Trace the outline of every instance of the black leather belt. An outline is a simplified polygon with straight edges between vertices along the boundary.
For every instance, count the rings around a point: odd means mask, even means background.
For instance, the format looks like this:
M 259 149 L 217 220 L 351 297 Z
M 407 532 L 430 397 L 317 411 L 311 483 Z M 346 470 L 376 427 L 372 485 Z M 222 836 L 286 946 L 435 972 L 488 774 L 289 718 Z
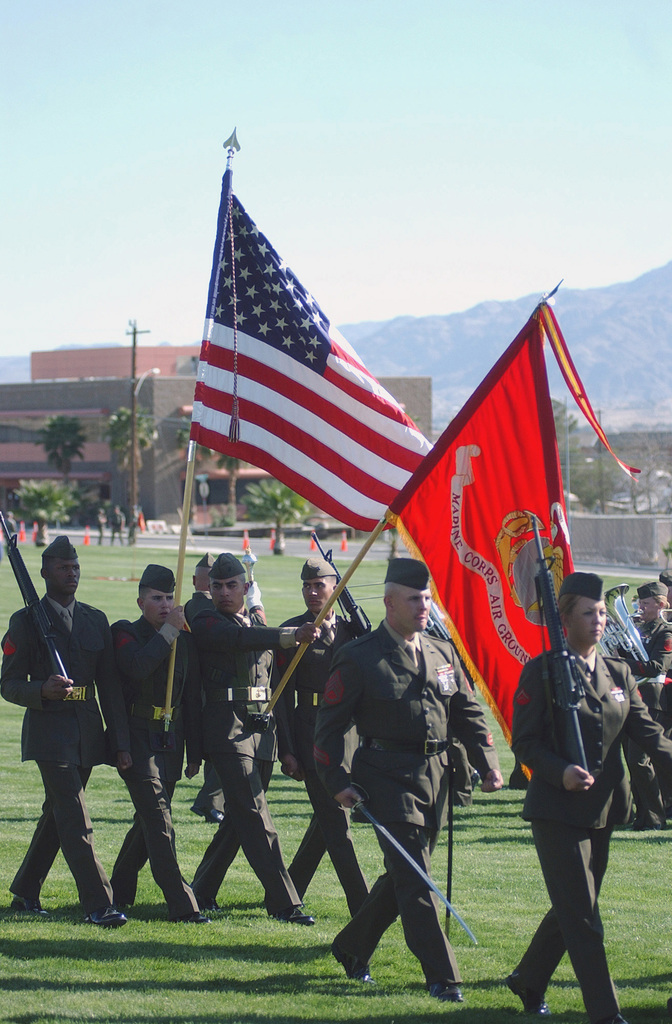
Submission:
M 317 707 L 320 705 L 323 694 L 319 692 L 310 691 L 302 689 L 296 689 L 298 707 L 299 706 Z
M 423 744 L 419 742 L 413 743 L 368 737 L 360 737 L 360 746 L 368 749 L 392 752 L 414 753 L 428 756 L 442 753 L 449 747 L 448 740 L 428 739 Z

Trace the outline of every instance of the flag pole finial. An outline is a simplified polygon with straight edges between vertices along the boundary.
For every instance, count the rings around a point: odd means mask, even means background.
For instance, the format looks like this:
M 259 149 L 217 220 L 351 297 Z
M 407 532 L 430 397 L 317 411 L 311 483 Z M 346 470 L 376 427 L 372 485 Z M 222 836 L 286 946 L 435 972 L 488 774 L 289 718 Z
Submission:
M 231 166 L 234 154 L 234 151 L 240 151 L 240 145 L 237 139 L 236 129 L 235 126 L 233 132 L 223 144 L 223 148 L 227 149 L 227 167 Z
M 563 277 L 558 283 L 551 291 L 543 294 L 541 301 L 541 303 L 548 303 L 550 299 L 552 299 L 558 291 L 564 280 Z M 550 304 L 553 305 L 552 301 Z M 235 136 L 235 130 L 234 133 Z

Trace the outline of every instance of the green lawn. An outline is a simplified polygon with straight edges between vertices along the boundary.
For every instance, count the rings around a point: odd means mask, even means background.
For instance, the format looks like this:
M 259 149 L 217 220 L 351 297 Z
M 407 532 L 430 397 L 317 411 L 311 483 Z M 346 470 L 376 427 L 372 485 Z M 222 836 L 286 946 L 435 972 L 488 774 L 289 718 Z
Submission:
M 464 1024 L 509 1024 L 522 1019 L 518 1002 L 500 982 L 516 963 L 547 904 L 528 828 L 520 817 L 522 794 L 506 790 L 487 798 L 478 792 L 473 808 L 457 810 L 453 901 L 480 940 L 476 948 L 454 923 L 450 932 L 464 977 L 464 1006 L 439 1005 L 425 994 L 419 965 L 407 951 L 399 923 L 387 932 L 372 963 L 375 988 L 348 981 L 329 953 L 331 941 L 346 919 L 346 905 L 328 861 L 322 865 L 305 899 L 318 921 L 314 928 L 296 928 L 269 920 L 263 910 L 261 887 L 239 855 L 219 896 L 224 912 L 205 927 L 169 924 L 162 898 L 147 869 L 142 873 L 137 903 L 125 928 L 107 933 L 83 924 L 72 878 L 60 856 L 43 887 L 43 902 L 51 918 L 30 921 L 9 912 L 8 886 L 32 834 L 42 795 L 35 764 L 19 764 L 21 709 L 2 702 L 0 724 L 0 779 L 3 801 L 0 829 L 0 1021 L 21 1024 L 81 1022 L 132 1024 L 294 1024 L 299 1021 L 420 1024 L 453 1015 Z M 629 1024 L 660 1024 L 671 988 L 672 906 L 665 882 L 670 860 L 672 833 L 633 833 L 623 830 L 614 835 L 611 863 L 601 901 L 610 962 Z M 137 583 L 126 581 L 149 561 L 173 563 L 165 552 L 86 548 L 81 550 L 82 574 L 79 597 L 104 609 L 110 618 L 133 617 Z M 131 817 L 126 790 L 112 768 L 96 768 L 87 792 L 98 852 L 109 871 Z M 261 556 L 256 571 L 271 624 L 301 610 L 298 579 L 302 558 Z M 277 772 L 269 799 L 288 862 L 298 845 L 308 819 L 304 790 Z M 179 857 L 186 877 L 190 879 L 213 830 L 188 810 L 199 781 L 179 783 L 174 803 Z M 579 1024 L 587 1019 L 570 965 L 564 960 L 547 995 L 556 1021 Z M 354 579 L 373 624 L 379 620 L 384 562 L 365 563 Z M 361 824 L 354 833 L 366 877 L 372 882 L 380 869 L 380 852 L 371 829 Z M 7 561 L 0 568 L 1 626 L 21 601 Z M 435 879 L 445 885 L 446 837 L 435 855 Z M 22 549 L 37 586 L 39 582 L 39 556 L 29 544 Z M 497 741 L 506 779 L 512 766 L 510 751 Z

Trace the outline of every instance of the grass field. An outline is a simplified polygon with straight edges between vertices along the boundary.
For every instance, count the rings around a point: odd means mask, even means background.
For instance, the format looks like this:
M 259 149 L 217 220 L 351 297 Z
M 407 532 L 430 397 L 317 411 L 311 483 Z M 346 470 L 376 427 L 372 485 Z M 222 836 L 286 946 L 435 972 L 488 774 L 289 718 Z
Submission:
M 453 901 L 480 941 L 476 948 L 453 922 L 451 935 L 464 978 L 464 1006 L 440 1005 L 426 995 L 419 965 L 408 952 L 398 922 L 386 934 L 371 965 L 375 988 L 348 981 L 329 953 L 331 941 L 346 919 L 346 905 L 328 860 L 322 865 L 305 900 L 318 921 L 313 928 L 297 928 L 269 920 L 262 907 L 262 889 L 241 855 L 233 865 L 218 898 L 225 911 L 205 927 L 169 924 L 163 899 L 146 868 L 141 875 L 138 899 L 126 928 L 110 932 L 84 925 L 72 879 L 60 855 L 45 883 L 42 902 L 50 912 L 49 919 L 29 920 L 9 912 L 8 886 L 29 842 L 43 794 L 35 764 L 18 762 L 22 709 L 2 702 L 0 722 L 0 1021 L 15 1024 L 217 1024 L 297 1024 L 302 1021 L 390 1024 L 423 1024 L 451 1015 L 463 1024 L 510 1024 L 523 1019 L 519 1003 L 501 983 L 518 960 L 547 903 L 528 827 L 520 818 L 522 794 L 507 790 L 487 797 L 478 792 L 473 807 L 457 810 Z M 668 887 L 672 833 L 637 833 L 617 831 L 601 900 L 609 959 L 629 1024 L 658 1024 L 666 1018 L 663 1008 L 672 990 L 672 907 Z M 172 564 L 166 551 L 82 548 L 80 598 L 104 609 L 110 618 L 133 617 L 137 584 L 128 581 L 148 561 Z M 126 789 L 110 767 L 96 768 L 87 791 L 98 853 L 109 872 L 132 814 Z M 302 558 L 264 556 L 255 570 L 271 624 L 302 610 L 298 577 Z M 268 795 L 288 863 L 309 820 L 303 788 L 277 772 Z M 178 783 L 174 804 L 179 860 L 190 880 L 213 830 L 188 810 L 200 781 Z M 556 1021 L 577 1024 L 587 1020 L 570 965 L 563 961 L 547 994 Z M 355 576 L 356 591 L 374 624 L 379 620 L 384 562 L 365 563 Z M 380 868 L 380 850 L 370 827 L 357 825 L 354 836 L 365 874 L 373 882 Z M 0 627 L 21 602 L 10 568 L 4 559 L 0 568 Z M 434 878 L 445 885 L 446 837 L 435 856 Z M 35 582 L 39 583 L 39 554 L 29 545 L 22 548 Z M 503 741 L 496 741 L 506 779 L 513 761 Z

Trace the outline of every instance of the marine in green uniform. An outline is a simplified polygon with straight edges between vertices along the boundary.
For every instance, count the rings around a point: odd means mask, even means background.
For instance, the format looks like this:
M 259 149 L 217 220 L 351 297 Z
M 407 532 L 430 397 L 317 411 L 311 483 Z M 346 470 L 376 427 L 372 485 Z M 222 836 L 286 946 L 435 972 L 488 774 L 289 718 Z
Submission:
M 219 555 L 209 572 L 212 607 L 198 610 L 190 625 L 199 653 L 203 694 L 203 750 L 213 764 L 221 781 L 226 805 L 225 821 L 216 834 L 194 879 L 194 891 L 203 906 L 217 895 L 206 888 L 227 866 L 223 851 L 231 854 L 232 846 L 228 842 L 220 846 L 220 832 L 229 827 L 233 829 L 247 859 L 264 888 L 266 909 L 271 917 L 291 923 L 314 924 L 313 918 L 301 912 L 301 901 L 285 867 L 276 830 L 266 800 L 267 779 L 263 777 L 259 755 L 269 742 L 268 735 L 251 732 L 247 725 L 248 711 L 262 711 L 270 696 L 270 678 L 273 650 L 295 646 L 304 641 L 311 642 L 319 631 L 309 622 L 293 630 L 267 627 L 258 585 L 246 583 L 244 566 L 233 554 L 224 553 Z
M 545 1000 L 545 990 L 564 953 L 568 953 L 579 983 L 591 1024 L 625 1024 L 607 964 L 598 898 L 608 859 L 610 835 L 615 825 L 627 822 L 630 811 L 630 793 L 620 752 L 623 737 L 634 739 L 668 774 L 672 768 L 672 747 L 642 701 L 629 667 L 619 659 L 603 657 L 596 648 L 604 631 L 607 615 L 602 593 L 602 579 L 591 573 L 573 573 L 564 578 L 557 601 L 570 652 L 574 653 L 585 690 L 577 709 L 588 768 L 571 763 L 556 738 L 563 734 L 566 715 L 551 699 L 543 655 L 531 660 L 523 669 L 514 699 L 512 746 L 517 758 L 532 771 L 522 816 L 529 820 L 551 904 L 522 959 L 506 981 L 528 1012 L 543 1016 L 551 1013 Z
M 637 587 L 641 623 L 638 628 L 648 660 L 635 659 L 629 651 L 623 657 L 637 679 L 640 695 L 649 709 L 652 718 L 665 728 L 666 722 L 663 707 L 664 686 L 667 673 L 672 665 L 672 624 L 665 619 L 665 610 L 668 606 L 667 587 L 662 581 L 652 581 Z M 633 830 L 660 830 L 664 825 L 666 816 L 665 805 L 657 775 L 649 757 L 636 743 L 629 741 L 627 745 L 627 760 L 631 775 L 631 782 L 636 811 Z
M 328 852 L 344 892 L 351 915 L 359 910 L 369 890 L 355 854 L 347 811 L 328 794 L 317 774 L 313 753 L 315 722 L 334 656 L 343 644 L 353 639 L 349 624 L 332 609 L 330 616 L 323 621 L 319 636 L 305 652 L 284 690 L 276 708 L 278 727 L 278 754 L 285 774 L 304 783 L 314 811 L 314 817 L 289 868 L 289 873 L 302 899 L 324 852 Z M 301 569 L 302 595 L 308 609 L 304 614 L 284 621 L 283 627 L 297 627 L 316 619 L 333 593 L 337 582 L 333 567 L 323 558 L 310 557 Z M 289 652 L 281 650 L 276 653 L 275 682 L 279 682 L 290 660 Z M 346 737 L 346 764 L 348 768 L 357 745 L 356 731 L 351 726 Z
M 446 817 L 448 797 L 448 726 L 468 749 L 470 760 L 482 777 L 484 792 L 503 786 L 498 760 L 482 711 L 464 677 L 455 651 L 451 643 L 421 635 L 426 626 L 431 602 L 428 571 L 424 563 L 404 557 L 390 562 L 385 585 L 385 618 L 377 629 L 343 646 L 336 654 L 316 722 L 314 756 L 318 771 L 329 793 L 344 807 L 353 807 L 366 792 L 367 807 L 429 875 L 431 854 Z M 459 969 L 439 918 L 438 900 L 428 886 L 384 837 L 378 836 L 386 867 L 359 910 L 335 939 L 331 951 L 351 978 L 370 982 L 369 961 L 384 931 L 400 914 L 407 945 L 420 962 L 430 995 L 443 1001 L 462 1002 Z M 353 719 L 360 742 L 349 772 L 347 768 L 346 733 Z
M 182 877 L 177 860 L 171 806 L 175 786 L 182 773 L 186 738 L 187 758 L 186 777 L 194 777 L 200 765 L 200 683 L 197 654 L 191 636 L 183 629 L 185 621 L 182 606 L 174 606 L 175 579 L 171 570 L 159 565 L 147 565 L 141 577 L 137 602 L 142 614 L 136 621 L 120 620 L 112 625 L 116 662 L 121 679 L 128 716 L 133 764 L 123 775 L 135 808 L 134 822 L 126 836 L 114 866 L 111 879 L 116 903 L 131 906 L 135 899 L 139 871 L 148 859 L 155 880 L 163 892 L 171 920 L 203 924 L 208 920 L 200 914 L 195 896 Z M 165 703 L 169 659 L 172 644 L 176 645 L 171 705 L 172 713 L 168 731 L 162 713 Z
M 28 851 L 10 887 L 14 910 L 45 914 L 40 902 L 41 888 L 60 847 L 77 885 L 80 902 L 88 922 L 105 927 L 125 925 L 126 917 L 114 908 L 111 885 L 94 849 L 92 824 L 86 806 L 84 790 L 93 766 L 106 761 L 106 749 L 98 696 L 120 772 L 131 768 L 130 743 L 123 700 L 115 667 L 110 628 L 104 613 L 75 599 L 81 573 L 77 553 L 67 536 L 59 536 L 43 551 L 41 574 L 47 586 L 42 606 L 52 624 L 54 640 L 68 677 L 53 673 L 46 645 L 38 637 L 28 608 L 13 613 L 2 644 L 1 693 L 6 700 L 26 708 L 21 740 L 22 760 L 36 760 L 45 787 L 45 803 Z

